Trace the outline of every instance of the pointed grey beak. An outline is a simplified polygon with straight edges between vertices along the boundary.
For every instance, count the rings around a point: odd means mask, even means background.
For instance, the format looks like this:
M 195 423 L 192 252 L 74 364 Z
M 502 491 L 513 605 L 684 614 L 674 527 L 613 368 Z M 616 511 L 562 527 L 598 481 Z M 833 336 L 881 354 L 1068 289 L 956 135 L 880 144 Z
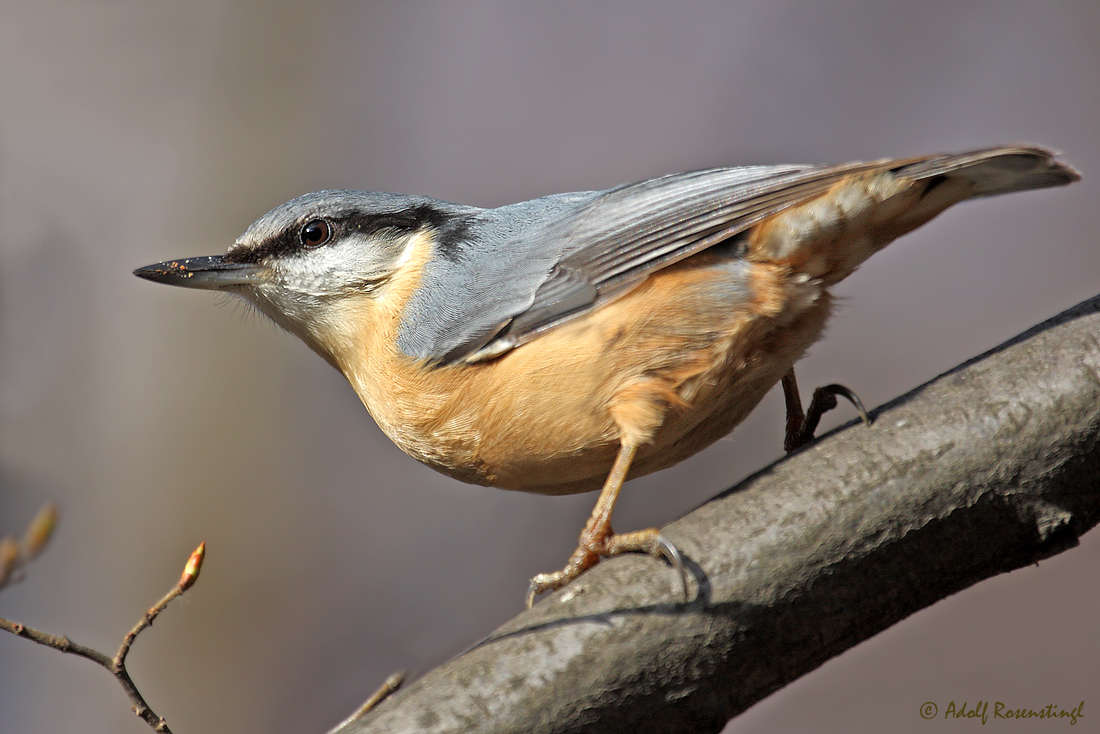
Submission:
M 239 263 L 227 262 L 223 256 L 204 256 L 163 262 L 136 269 L 133 275 L 155 282 L 184 287 L 203 289 L 220 289 L 236 285 L 247 285 L 254 284 L 261 280 L 266 268 L 254 263 Z

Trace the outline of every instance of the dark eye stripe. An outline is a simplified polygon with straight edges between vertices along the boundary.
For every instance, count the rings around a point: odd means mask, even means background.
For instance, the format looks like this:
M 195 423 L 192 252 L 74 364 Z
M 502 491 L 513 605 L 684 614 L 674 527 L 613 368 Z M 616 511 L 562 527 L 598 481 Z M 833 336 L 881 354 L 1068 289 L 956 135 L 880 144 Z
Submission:
M 316 249 L 348 233 L 357 233 L 368 236 L 385 231 L 400 233 L 410 233 L 426 227 L 435 230 L 442 255 L 454 257 L 452 252 L 465 238 L 469 224 L 467 217 L 450 218 L 442 211 L 427 203 L 391 211 L 367 212 L 349 209 L 342 212 L 308 220 L 304 225 L 290 224 L 277 235 L 251 248 L 235 247 L 226 255 L 227 262 L 259 262 L 268 257 L 279 257 L 299 251 Z

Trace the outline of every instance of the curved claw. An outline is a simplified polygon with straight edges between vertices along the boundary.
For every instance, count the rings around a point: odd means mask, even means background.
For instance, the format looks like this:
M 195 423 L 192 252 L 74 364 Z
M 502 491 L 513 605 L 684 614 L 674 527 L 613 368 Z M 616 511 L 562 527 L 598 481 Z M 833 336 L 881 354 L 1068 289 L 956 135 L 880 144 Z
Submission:
M 859 397 L 850 389 L 843 385 L 837 384 L 830 384 L 815 390 L 814 401 L 818 399 L 818 393 L 830 395 L 834 398 L 833 403 L 831 407 L 835 407 L 835 396 L 839 396 L 843 397 L 851 403 L 857 411 L 864 425 L 869 426 L 872 424 L 872 420 Z
M 814 392 L 807 410 L 803 413 L 799 399 L 797 387 L 792 369 L 783 379 L 784 394 L 787 406 L 787 422 L 784 449 L 789 453 L 797 450 L 813 440 L 815 432 L 823 415 L 838 406 L 837 396 L 843 397 L 854 406 L 865 426 L 871 425 L 872 420 L 858 395 L 844 385 L 832 384 L 817 388 Z
M 662 535 L 658 534 L 656 541 L 658 551 L 672 567 L 679 579 L 680 583 L 681 598 L 685 603 L 689 601 L 687 575 L 682 556 L 676 547 L 666 538 Z

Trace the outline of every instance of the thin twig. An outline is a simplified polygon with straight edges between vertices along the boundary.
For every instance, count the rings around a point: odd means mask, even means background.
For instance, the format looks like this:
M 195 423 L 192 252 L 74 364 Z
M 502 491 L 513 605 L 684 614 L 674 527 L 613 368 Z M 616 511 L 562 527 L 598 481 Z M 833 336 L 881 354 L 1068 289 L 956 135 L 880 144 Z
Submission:
M 171 589 L 159 602 L 149 609 L 124 638 L 113 660 L 114 667 L 121 669 L 125 668 L 125 660 L 134 641 L 141 632 L 152 624 L 156 618 L 172 601 L 183 593 L 178 585 Z
M 407 675 L 404 671 L 399 671 L 389 676 L 382 684 L 356 711 L 336 728 L 339 728 L 362 716 L 374 708 L 384 700 L 399 689 L 406 679 Z
M 72 654 L 86 658 L 110 670 L 113 662 L 110 657 L 93 649 L 85 647 L 73 642 L 66 637 L 49 634 L 6 619 L 0 618 L 0 628 L 18 636 L 29 639 L 39 644 L 50 647 L 64 653 Z
M 20 623 L 0 618 L 0 629 L 62 652 L 83 657 L 99 665 L 112 674 L 119 683 L 132 703 L 132 711 L 156 732 L 172 734 L 166 720 L 155 713 L 147 703 L 127 671 L 125 663 L 131 647 L 139 634 L 152 625 L 154 621 L 172 601 L 183 594 L 196 581 L 205 553 L 205 542 L 191 554 L 180 580 L 164 597 L 148 610 L 124 638 L 117 652 L 113 658 L 96 650 L 75 643 L 64 636 L 57 636 L 30 628 Z

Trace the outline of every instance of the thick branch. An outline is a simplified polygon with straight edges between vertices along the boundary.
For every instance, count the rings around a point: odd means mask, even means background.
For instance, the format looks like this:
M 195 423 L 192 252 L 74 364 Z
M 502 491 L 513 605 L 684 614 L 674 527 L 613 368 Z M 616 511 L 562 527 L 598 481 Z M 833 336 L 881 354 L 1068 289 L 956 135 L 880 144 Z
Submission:
M 834 656 L 918 610 L 983 579 L 1027 565 L 1071 547 L 1100 520 L 1100 296 L 1077 307 L 874 411 L 875 424 L 848 426 L 765 469 L 662 530 L 685 554 L 694 579 L 694 600 L 678 603 L 668 568 L 648 556 L 608 560 L 494 633 L 486 640 L 336 730 L 342 734 L 421 732 L 718 732 L 731 717 Z

